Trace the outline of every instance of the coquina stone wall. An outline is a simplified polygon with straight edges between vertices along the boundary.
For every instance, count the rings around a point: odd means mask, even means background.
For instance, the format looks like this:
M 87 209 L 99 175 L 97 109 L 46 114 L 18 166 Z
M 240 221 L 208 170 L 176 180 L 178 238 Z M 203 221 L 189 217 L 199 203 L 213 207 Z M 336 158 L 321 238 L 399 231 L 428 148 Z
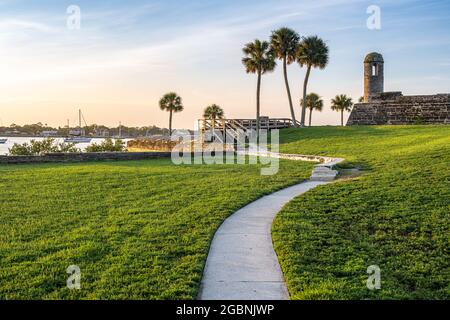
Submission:
M 355 104 L 348 121 L 346 125 L 379 125 L 390 124 L 394 125 L 409 124 L 450 124 L 450 119 L 449 115 L 450 107 L 450 94 L 425 95 L 415 96 L 404 96 L 399 92 L 386 92 L 373 97 L 372 102 Z
M 0 164 L 9 164 L 32 163 L 53 163 L 76 162 L 103 161 L 114 161 L 139 160 L 165 158 L 171 158 L 171 152 L 106 152 L 104 153 L 52 153 L 36 156 L 0 156 Z
M 104 161 L 118 161 L 141 160 L 168 158 L 172 157 L 172 152 L 106 152 L 104 153 L 52 153 L 36 156 L 0 156 L 0 164 L 23 164 L 46 163 L 60 163 L 81 162 Z M 189 152 L 191 156 L 203 156 L 203 153 L 199 152 Z M 217 154 L 214 150 L 205 155 L 215 156 Z M 234 155 L 234 152 L 223 152 L 224 155 Z

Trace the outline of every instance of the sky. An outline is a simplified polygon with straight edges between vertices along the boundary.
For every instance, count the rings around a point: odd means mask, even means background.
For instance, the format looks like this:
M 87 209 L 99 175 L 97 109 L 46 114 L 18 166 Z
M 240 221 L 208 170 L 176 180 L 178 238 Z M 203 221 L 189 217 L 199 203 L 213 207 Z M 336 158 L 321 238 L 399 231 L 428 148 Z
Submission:
M 272 30 L 285 26 L 294 29 L 302 36 L 317 35 L 325 40 L 330 50 L 330 61 L 325 70 L 312 70 L 308 91 L 317 93 L 324 99 L 325 111 L 313 113 L 313 125 L 334 125 L 340 122 L 339 113 L 329 110 L 330 99 L 339 94 L 347 94 L 356 101 L 363 93 L 363 59 L 366 54 L 373 51 L 383 54 L 385 61 L 385 91 L 401 91 L 405 94 L 430 94 L 450 92 L 450 0 L 390 0 L 386 1 L 338 0 L 331 1 L 311 0 L 140 0 L 69 0 L 0 0 L 0 125 L 35 123 L 40 122 L 54 126 L 65 126 L 68 118 L 73 125 L 77 118 L 77 110 L 81 108 L 88 123 L 117 126 L 120 120 L 126 126 L 168 126 L 168 113 L 159 110 L 158 101 L 165 92 L 176 91 L 183 99 L 185 110 L 174 116 L 174 128 L 192 128 L 206 106 L 214 103 L 222 106 L 228 118 L 254 118 L 256 106 L 256 75 L 246 73 L 241 62 L 243 45 L 255 39 L 268 40 Z M 289 108 L 280 63 L 275 72 L 263 76 L 261 101 L 262 115 L 274 117 L 290 117 Z M 287 69 L 298 118 L 300 114 L 299 103 L 305 70 L 295 63 Z M 367 28 L 367 8 L 372 5 L 380 6 L 381 28 L 377 30 Z M 72 15 L 66 11 L 71 4 L 81 8 L 80 29 L 67 28 L 67 20 Z

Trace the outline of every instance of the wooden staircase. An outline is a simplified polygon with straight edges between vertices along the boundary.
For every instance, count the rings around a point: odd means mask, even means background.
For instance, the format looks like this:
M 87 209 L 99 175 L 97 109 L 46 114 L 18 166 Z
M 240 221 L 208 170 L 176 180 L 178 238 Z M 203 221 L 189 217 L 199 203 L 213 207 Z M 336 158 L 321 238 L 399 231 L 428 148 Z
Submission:
M 213 142 L 226 143 L 230 141 L 234 143 L 238 140 L 239 132 L 246 133 L 251 130 L 256 130 L 257 126 L 257 122 L 256 119 L 200 119 L 198 121 L 201 134 L 201 139 L 202 145 Z M 260 129 L 270 131 L 276 129 L 282 129 L 294 127 L 294 123 L 291 119 L 285 118 L 276 118 L 260 117 Z M 298 121 L 296 125 L 301 125 Z M 209 139 L 205 139 L 208 134 Z

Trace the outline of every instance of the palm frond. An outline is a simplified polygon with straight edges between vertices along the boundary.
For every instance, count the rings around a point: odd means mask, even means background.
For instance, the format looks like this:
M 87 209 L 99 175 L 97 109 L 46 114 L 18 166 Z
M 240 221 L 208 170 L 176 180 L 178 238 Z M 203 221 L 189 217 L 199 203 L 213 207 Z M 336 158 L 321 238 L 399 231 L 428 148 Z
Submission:
M 215 104 L 213 104 L 205 108 L 204 112 L 203 117 L 207 119 L 223 119 L 224 117 L 224 110 L 219 106 Z
M 291 29 L 286 27 L 284 27 L 277 30 L 273 31 L 270 39 L 270 46 L 274 56 L 278 59 L 282 60 L 286 59 L 287 64 L 290 64 L 295 61 L 295 57 L 298 46 L 300 39 L 298 33 Z
M 253 42 L 247 43 L 243 49 L 245 56 L 242 61 L 247 73 L 259 73 L 263 74 L 274 70 L 276 66 L 275 59 L 273 53 L 270 49 L 270 44 L 266 41 L 261 41 L 257 39 Z
M 324 69 L 328 63 L 329 59 L 329 49 L 325 42 L 320 38 L 316 36 L 310 36 L 303 39 L 300 43 L 297 50 L 296 55 L 297 62 L 303 67 L 305 65 L 310 66 L 315 68 Z
M 311 93 L 307 95 L 306 100 L 306 107 L 309 109 L 320 111 L 324 110 L 323 109 L 323 105 L 324 105 L 323 101 L 319 95 L 315 93 Z M 303 99 L 300 100 L 300 105 L 303 105 Z
M 333 99 L 331 101 L 331 109 L 334 111 L 351 111 L 353 104 L 352 98 L 348 97 L 344 94 L 340 94 L 342 95 L 338 95 Z
M 160 99 L 159 104 L 161 110 L 168 111 L 179 112 L 183 111 L 184 108 L 182 102 L 182 98 L 179 96 L 174 92 L 171 92 L 166 94 Z

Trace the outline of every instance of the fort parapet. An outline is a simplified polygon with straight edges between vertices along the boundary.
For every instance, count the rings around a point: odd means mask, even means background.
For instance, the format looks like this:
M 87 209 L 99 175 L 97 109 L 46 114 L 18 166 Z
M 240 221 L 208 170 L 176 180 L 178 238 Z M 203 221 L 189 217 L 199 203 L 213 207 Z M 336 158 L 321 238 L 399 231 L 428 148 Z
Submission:
M 364 96 L 363 103 L 355 104 L 348 121 L 346 125 L 384 125 L 389 124 L 393 125 L 412 124 L 449 124 L 450 94 L 423 95 L 403 96 L 401 92 L 384 92 L 384 58 L 380 53 L 372 52 L 367 55 L 364 60 Z
M 386 92 L 372 96 L 371 102 L 355 104 L 349 119 L 347 125 L 380 125 L 389 124 L 393 125 L 410 124 L 450 124 L 449 109 L 450 111 L 450 94 L 423 95 L 409 96 L 403 96 L 401 92 Z

